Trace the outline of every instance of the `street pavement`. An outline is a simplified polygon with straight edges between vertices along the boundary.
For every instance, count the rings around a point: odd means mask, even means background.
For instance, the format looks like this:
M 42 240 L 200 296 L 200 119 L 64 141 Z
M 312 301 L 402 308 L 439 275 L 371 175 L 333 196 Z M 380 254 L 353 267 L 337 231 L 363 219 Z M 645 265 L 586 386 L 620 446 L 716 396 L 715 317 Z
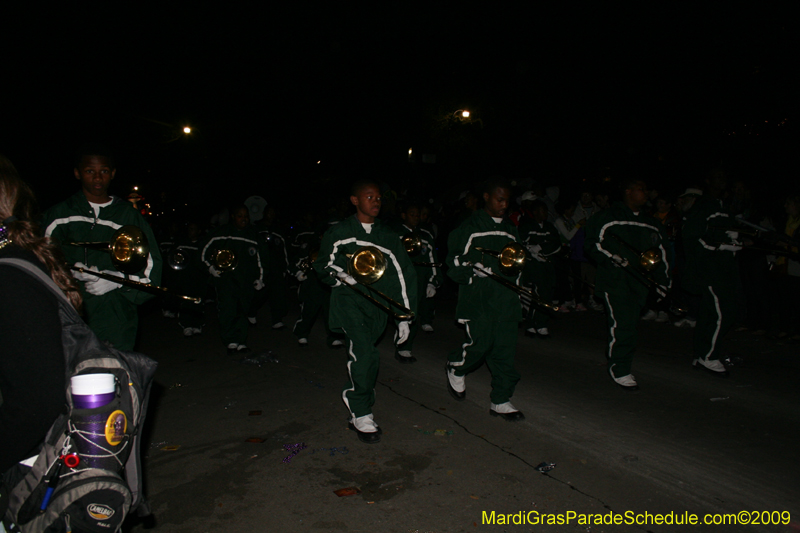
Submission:
M 454 321 L 454 299 L 439 300 L 434 332 L 419 334 L 414 352 L 419 362 L 403 366 L 393 358 L 391 327 L 379 344 L 382 360 L 373 415 L 384 431 L 380 444 L 362 444 L 350 429 L 340 391 L 347 380 L 345 351 L 326 348 L 322 324 L 316 324 L 306 348 L 300 348 L 290 330 L 298 313 L 293 303 L 283 331 L 269 328 L 269 308 L 263 308 L 248 340 L 260 365 L 227 354 L 219 338 L 214 305 L 206 305 L 208 322 L 201 336 L 184 338 L 176 320 L 163 318 L 155 305 L 143 311 L 138 349 L 159 361 L 142 448 L 147 495 L 158 532 L 443 532 L 786 531 L 800 531 L 800 462 L 798 458 L 798 375 L 800 360 L 799 346 L 747 333 L 731 333 L 725 340 L 726 353 L 733 362 L 730 379 L 723 379 L 691 368 L 691 329 L 642 321 L 633 372 L 642 390 L 628 393 L 614 385 L 605 369 L 605 317 L 595 311 L 558 313 L 551 322 L 551 339 L 530 339 L 519 330 L 517 365 L 522 377 L 512 401 L 527 417 L 518 424 L 489 416 L 490 373 L 485 366 L 467 377 L 467 401 L 457 402 L 448 395 L 444 367 L 446 355 L 464 340 Z M 778 525 L 702 525 L 705 514 L 743 512 L 753 521 L 778 520 Z M 678 523 L 689 514 L 697 514 L 700 526 L 657 524 L 658 514 Z M 142 533 L 154 524 L 136 522 L 129 530 Z M 620 524 L 586 523 L 587 516 L 593 520 L 623 520 Z

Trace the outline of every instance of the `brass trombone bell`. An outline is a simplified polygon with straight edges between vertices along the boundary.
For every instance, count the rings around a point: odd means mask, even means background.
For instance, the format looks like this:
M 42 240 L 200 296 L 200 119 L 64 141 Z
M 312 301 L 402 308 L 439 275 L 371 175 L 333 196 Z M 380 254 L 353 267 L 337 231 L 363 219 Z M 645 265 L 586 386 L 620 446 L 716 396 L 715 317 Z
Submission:
M 169 254 L 167 260 L 168 264 L 173 270 L 180 271 L 186 269 L 188 266 L 188 257 L 179 249 L 173 249 Z
M 475 250 L 488 255 L 498 258 L 499 266 L 499 271 L 504 274 L 510 276 L 516 275 L 523 270 L 525 265 L 527 256 L 525 248 L 518 243 L 511 241 L 499 251 L 490 250 L 480 247 L 476 247 Z
M 422 241 L 419 235 L 415 233 L 410 233 L 403 236 L 401 240 L 406 251 L 411 258 L 420 254 L 422 249 Z
M 348 268 L 348 273 L 360 283 L 367 285 L 372 284 L 383 276 L 386 268 L 386 263 L 383 253 L 378 249 L 372 246 L 364 246 L 349 257 Z
M 112 262 L 117 270 L 129 275 L 136 273 L 145 267 L 149 253 L 149 244 L 145 235 L 139 227 L 132 225 L 125 225 L 116 231 L 108 242 L 74 242 L 65 244 L 82 247 L 89 249 L 110 251 Z
M 651 248 L 641 253 L 639 257 L 639 264 L 642 269 L 647 272 L 652 272 L 661 264 L 662 258 L 660 251 L 656 248 Z
M 229 249 L 219 249 L 212 253 L 211 261 L 217 269 L 222 272 L 226 272 L 235 270 L 238 264 L 238 260 L 234 252 Z

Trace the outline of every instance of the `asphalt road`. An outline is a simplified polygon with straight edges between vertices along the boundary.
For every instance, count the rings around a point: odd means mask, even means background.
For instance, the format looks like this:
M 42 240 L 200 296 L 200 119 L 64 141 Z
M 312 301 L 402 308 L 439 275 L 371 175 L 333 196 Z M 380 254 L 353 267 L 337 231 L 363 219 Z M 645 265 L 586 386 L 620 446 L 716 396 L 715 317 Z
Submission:
M 800 531 L 800 462 L 797 455 L 799 346 L 745 333 L 731 333 L 725 340 L 726 351 L 735 363 L 727 380 L 691 369 L 691 330 L 643 321 L 633 371 L 642 390 L 633 394 L 617 388 L 604 369 L 605 318 L 594 311 L 560 314 L 551 322 L 551 340 L 529 339 L 519 332 L 517 366 L 522 376 L 512 402 L 527 415 L 525 422 L 511 423 L 488 415 L 490 374 L 485 367 L 467 377 L 467 401 L 457 403 L 447 393 L 443 365 L 448 352 L 461 344 L 463 333 L 453 322 L 454 300 L 440 301 L 434 333 L 420 334 L 415 347 L 416 365 L 401 365 L 394 360 L 389 333 L 380 342 L 382 357 L 374 416 L 384 431 L 381 443 L 366 446 L 349 429 L 341 391 L 346 379 L 346 352 L 326 348 L 321 324 L 316 325 L 307 348 L 299 348 L 289 329 L 296 318 L 295 305 L 286 320 L 288 329 L 274 332 L 266 323 L 269 309 L 263 309 L 248 342 L 258 353 L 269 349 L 278 362 L 248 364 L 228 355 L 219 339 L 213 305 L 206 305 L 208 322 L 203 335 L 184 339 L 175 319 L 163 318 L 155 307 L 143 314 L 139 350 L 160 361 L 143 446 L 147 492 L 155 517 L 155 531 L 174 532 L 423 532 L 540 531 L 608 532 L 617 531 Z M 746 510 L 749 521 L 778 520 L 778 525 L 702 525 L 705 514 L 736 514 Z M 686 520 L 687 514 L 696 514 L 701 526 L 657 524 L 658 514 L 674 521 Z M 623 520 L 621 524 L 580 523 L 588 514 L 592 520 Z M 547 474 L 536 469 L 542 462 L 556 464 Z M 338 496 L 334 491 L 353 487 L 354 495 Z M 131 530 L 146 531 L 142 523 Z

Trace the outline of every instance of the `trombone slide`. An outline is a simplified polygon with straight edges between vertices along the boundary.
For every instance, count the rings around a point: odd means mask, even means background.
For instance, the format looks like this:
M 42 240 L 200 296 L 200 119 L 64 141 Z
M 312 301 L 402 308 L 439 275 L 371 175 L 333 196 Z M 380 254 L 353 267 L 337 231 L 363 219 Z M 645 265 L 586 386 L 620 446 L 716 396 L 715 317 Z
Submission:
M 100 272 L 71 265 L 69 269 L 79 272 L 87 274 L 110 281 L 155 294 L 160 295 L 173 295 L 185 300 L 198 304 L 202 302 L 202 298 L 196 297 L 192 297 L 176 294 L 166 288 L 131 280 Z
M 481 272 L 490 278 L 498 282 L 522 296 L 529 299 L 533 303 L 552 311 L 558 311 L 558 307 L 539 299 L 534 293 L 509 281 L 494 273 L 473 265 L 472 266 L 475 271 Z

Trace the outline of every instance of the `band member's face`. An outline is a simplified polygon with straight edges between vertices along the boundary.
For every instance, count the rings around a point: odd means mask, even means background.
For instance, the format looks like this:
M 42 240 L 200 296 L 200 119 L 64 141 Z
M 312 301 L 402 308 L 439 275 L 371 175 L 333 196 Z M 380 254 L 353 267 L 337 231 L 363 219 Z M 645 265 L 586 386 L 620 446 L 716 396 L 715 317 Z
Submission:
M 547 208 L 543 206 L 539 206 L 533 210 L 533 216 L 537 223 L 541 223 L 547 220 L 548 216 L 548 212 Z
M 359 221 L 366 223 L 370 223 L 374 222 L 374 218 L 377 217 L 380 212 L 382 198 L 377 187 L 373 185 L 367 185 L 360 190 L 356 195 L 350 197 L 351 202 L 356 208 L 359 215 Z
M 405 224 L 409 227 L 413 229 L 419 225 L 420 221 L 420 212 L 419 208 L 415 207 L 411 207 L 406 210 L 406 212 L 402 213 L 401 216 Z
M 648 191 L 646 186 L 643 181 L 636 181 L 625 191 L 626 195 L 626 202 L 629 207 L 636 208 L 644 206 L 648 199 Z
M 99 156 L 83 156 L 80 163 L 79 167 L 74 169 L 74 175 L 81 183 L 82 191 L 89 201 L 96 203 L 104 203 L 108 201 L 108 189 L 111 181 L 115 175 L 115 169 L 111 167 L 110 162 L 107 157 Z
M 243 229 L 247 227 L 250 222 L 249 213 L 246 208 L 239 208 L 234 212 L 233 217 L 233 222 L 235 227 L 239 229 Z
M 490 193 L 484 193 L 484 199 L 486 203 L 485 210 L 491 217 L 498 218 L 502 218 L 506 212 L 510 195 L 510 189 L 499 187 L 501 188 L 496 188 Z

